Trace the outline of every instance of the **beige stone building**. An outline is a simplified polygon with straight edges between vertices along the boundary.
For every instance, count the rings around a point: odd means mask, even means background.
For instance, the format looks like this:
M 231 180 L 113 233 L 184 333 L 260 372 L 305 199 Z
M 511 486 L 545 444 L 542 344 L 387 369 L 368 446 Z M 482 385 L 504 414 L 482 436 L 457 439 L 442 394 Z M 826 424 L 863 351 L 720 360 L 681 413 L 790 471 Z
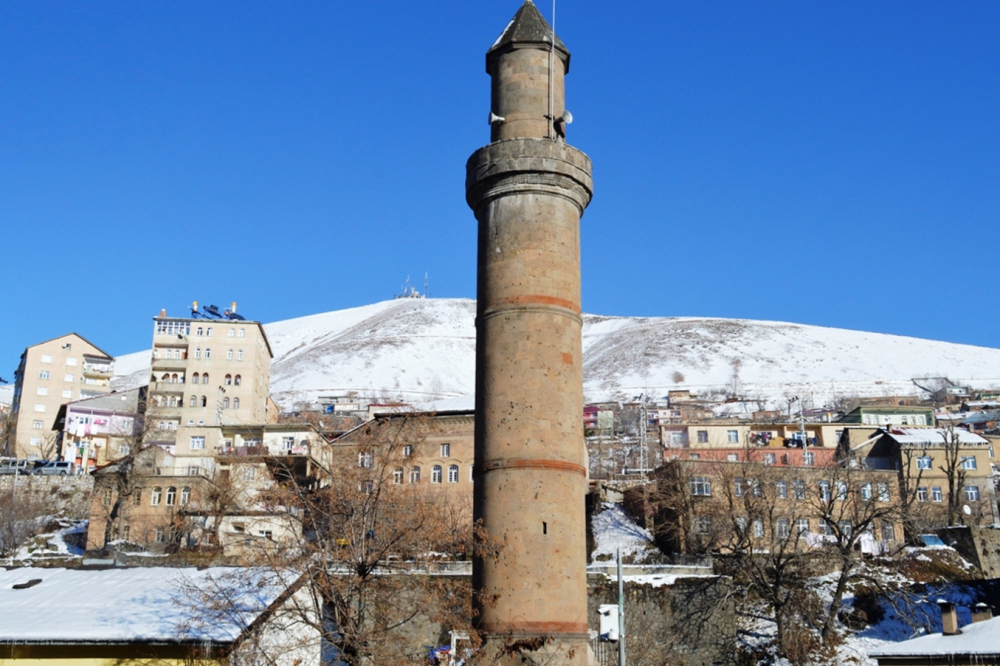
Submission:
M 15 386 L 12 407 L 16 420 L 13 451 L 17 458 L 40 459 L 55 459 L 59 454 L 53 429 L 60 406 L 64 403 L 110 392 L 110 380 L 113 374 L 113 358 L 78 334 L 71 333 L 25 348 L 15 375 Z

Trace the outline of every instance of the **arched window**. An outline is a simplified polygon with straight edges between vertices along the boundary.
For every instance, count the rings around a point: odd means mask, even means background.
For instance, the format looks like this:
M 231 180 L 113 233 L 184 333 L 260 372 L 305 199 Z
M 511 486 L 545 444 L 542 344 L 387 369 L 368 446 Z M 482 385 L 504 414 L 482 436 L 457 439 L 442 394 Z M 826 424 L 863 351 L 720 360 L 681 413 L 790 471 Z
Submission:
M 213 331 L 212 327 L 208 327 L 206 333 L 207 331 L 207 336 L 211 336 L 213 335 Z
M 176 504 L 176 499 L 177 491 L 175 487 L 169 487 L 166 492 L 165 505 L 168 506 L 172 506 Z
M 244 350 L 241 349 L 237 350 L 237 360 L 242 362 L 243 358 L 243 351 Z
M 416 484 L 420 482 L 420 476 L 421 470 L 419 466 L 414 466 L 410 468 L 409 482 L 412 484 Z
M 190 502 L 191 488 L 189 487 L 185 487 L 181 489 L 180 501 L 180 505 L 186 505 Z
M 239 398 L 234 398 L 233 401 L 233 407 L 237 409 L 238 409 L 240 405 L 240 401 Z
M 238 335 L 238 337 L 242 338 L 245 337 L 245 331 L 244 329 L 240 329 Z
M 230 328 L 228 332 L 228 337 L 232 338 L 235 334 L 235 329 Z
M 211 352 L 210 348 L 206 348 L 205 351 L 205 359 L 210 359 L 211 357 Z
M 191 395 L 189 403 L 190 407 L 197 407 L 197 396 L 195 395 Z
M 227 357 L 226 355 L 227 360 L 232 360 L 233 358 L 233 351 L 232 349 L 228 349 L 227 352 Z
M 458 465 L 450 465 L 448 469 L 448 483 L 457 483 L 459 476 L 459 469 Z
M 434 465 L 432 468 L 432 472 L 431 483 L 442 483 L 442 467 L 439 465 Z
M 159 487 L 153 487 L 151 494 L 151 506 L 157 506 L 160 504 L 162 493 L 162 489 Z
M 195 351 L 195 358 L 197 359 L 201 358 L 201 350 L 200 348 L 196 348 Z
M 168 382 L 170 377 L 169 373 L 165 373 L 161 378 L 161 381 L 164 382 Z
M 202 336 L 203 334 L 203 329 L 202 327 L 198 327 L 196 331 L 196 335 L 198 336 Z
M 207 405 L 207 396 L 202 396 L 201 399 L 201 407 L 206 407 Z
M 169 406 L 172 407 L 176 407 L 177 405 L 177 400 L 175 396 L 171 396 L 169 399 Z
M 165 422 L 161 422 L 163 421 L 159 422 L 158 427 L 159 430 L 163 430 L 166 429 L 166 425 Z
M 196 373 L 193 374 L 192 379 L 192 383 L 194 384 L 198 384 L 200 380 L 200 374 L 196 372 Z
M 228 386 L 232 384 L 232 376 L 228 374 L 227 373 L 224 380 L 224 384 Z
M 208 384 L 209 382 L 209 375 L 210 374 L 206 373 L 202 375 L 202 384 Z
M 234 384 L 237 386 L 241 385 L 241 375 L 237 374 L 234 379 Z
M 404 472 L 403 468 L 396 468 L 393 473 L 393 484 L 402 484 L 404 477 Z
M 173 383 L 177 383 L 179 378 L 177 374 L 175 373 L 174 372 L 171 376 L 171 380 Z
M 228 409 L 230 404 L 230 401 L 228 397 L 227 397 L 223 399 L 222 404 L 222 408 L 224 409 Z

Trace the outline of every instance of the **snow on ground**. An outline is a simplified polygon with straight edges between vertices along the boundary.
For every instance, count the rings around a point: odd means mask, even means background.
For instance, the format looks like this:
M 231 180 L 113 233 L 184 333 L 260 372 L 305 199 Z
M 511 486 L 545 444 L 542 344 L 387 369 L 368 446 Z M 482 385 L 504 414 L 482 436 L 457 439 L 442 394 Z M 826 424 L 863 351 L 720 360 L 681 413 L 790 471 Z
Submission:
M 619 504 L 605 503 L 602 511 L 592 516 L 592 527 L 595 544 L 594 550 L 591 554 L 591 561 L 615 561 L 616 553 L 620 548 L 623 562 L 630 556 L 634 562 L 642 562 L 648 554 L 657 551 L 649 531 L 637 525 Z
M 80 545 L 86 536 L 88 520 L 55 519 L 51 518 L 42 519 L 42 523 L 48 523 L 51 530 L 37 535 L 20 548 L 12 557 L 7 559 L 6 564 L 10 565 L 16 562 L 22 563 L 52 559 L 63 561 L 69 558 L 77 558 L 82 557 L 84 550 Z M 5 562 L 0 558 L 0 563 Z
M 778 399 L 786 393 L 808 396 L 818 406 L 839 395 L 881 396 L 919 393 L 912 379 L 947 375 L 951 380 L 978 388 L 1000 387 L 1000 350 L 898 336 L 777 322 L 691 317 L 634 318 L 584 315 L 583 339 L 585 395 L 588 401 L 629 398 L 642 392 L 659 398 L 672 389 L 689 389 L 700 393 L 734 387 L 748 397 Z M 354 391 L 368 397 L 383 397 L 420 403 L 473 394 L 476 340 L 474 299 L 397 299 L 361 307 L 306 316 L 264 325 L 274 353 L 271 389 L 280 406 L 287 409 L 302 401 L 315 401 L 319 396 L 344 394 Z M 131 388 L 147 382 L 150 357 L 148 350 L 116 358 L 114 388 Z

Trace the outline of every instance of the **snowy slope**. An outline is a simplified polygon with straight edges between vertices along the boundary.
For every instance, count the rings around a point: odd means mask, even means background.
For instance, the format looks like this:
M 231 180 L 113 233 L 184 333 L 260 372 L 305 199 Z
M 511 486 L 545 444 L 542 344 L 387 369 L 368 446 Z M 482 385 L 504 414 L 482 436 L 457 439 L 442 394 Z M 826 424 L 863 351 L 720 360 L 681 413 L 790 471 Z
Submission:
M 639 318 L 586 315 L 583 334 L 585 389 L 587 400 L 630 397 L 642 392 L 659 397 L 675 387 L 703 391 L 736 384 L 742 394 L 780 399 L 785 393 L 811 395 L 817 405 L 833 395 L 915 394 L 914 378 L 942 376 L 979 387 L 1000 386 L 1000 350 L 880 334 L 776 322 L 703 318 Z M 474 392 L 475 332 L 475 301 L 466 299 L 403 299 L 265 324 L 275 356 L 272 367 L 272 394 L 284 408 L 320 396 L 354 392 L 420 402 L 454 398 Z M 146 382 L 149 352 L 140 352 L 117 359 L 115 387 L 133 386 Z

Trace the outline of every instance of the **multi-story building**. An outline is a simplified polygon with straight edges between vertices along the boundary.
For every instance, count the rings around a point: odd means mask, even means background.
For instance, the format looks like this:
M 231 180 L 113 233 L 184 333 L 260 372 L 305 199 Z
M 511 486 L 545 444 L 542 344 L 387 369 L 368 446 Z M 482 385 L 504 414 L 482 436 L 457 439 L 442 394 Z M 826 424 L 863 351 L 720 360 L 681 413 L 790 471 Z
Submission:
M 868 425 L 875 426 L 935 426 L 934 408 L 929 406 L 899 405 L 886 406 L 882 405 L 861 405 L 851 410 L 840 419 L 839 423 Z
M 262 324 L 235 316 L 235 306 L 219 319 L 200 314 L 195 301 L 191 317 L 168 317 L 165 310 L 155 317 L 149 394 L 148 415 L 159 434 L 153 440 L 171 452 L 175 442 L 184 439 L 179 429 L 236 424 L 261 424 L 268 421 L 271 350 Z
M 804 439 L 800 424 L 725 423 L 661 424 L 660 429 L 664 460 L 681 459 L 723 460 L 730 462 L 759 462 L 769 465 L 812 466 L 821 467 L 833 465 L 837 444 L 844 427 L 836 424 L 806 423 Z
M 54 427 L 61 459 L 74 462 L 81 470 L 86 470 L 91 466 L 101 466 L 129 454 L 132 447 L 138 444 L 137 440 L 142 428 L 142 413 L 145 408 L 146 386 L 126 391 L 91 397 L 65 403 L 59 407 Z
M 16 374 L 12 408 L 15 420 L 13 453 L 19 458 L 48 459 L 58 456 L 56 434 L 52 431 L 61 404 L 74 400 L 109 393 L 114 361 L 111 356 L 75 332 L 27 347 L 22 354 Z

